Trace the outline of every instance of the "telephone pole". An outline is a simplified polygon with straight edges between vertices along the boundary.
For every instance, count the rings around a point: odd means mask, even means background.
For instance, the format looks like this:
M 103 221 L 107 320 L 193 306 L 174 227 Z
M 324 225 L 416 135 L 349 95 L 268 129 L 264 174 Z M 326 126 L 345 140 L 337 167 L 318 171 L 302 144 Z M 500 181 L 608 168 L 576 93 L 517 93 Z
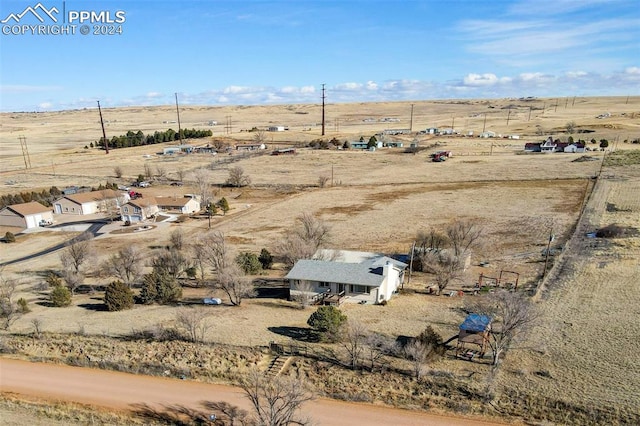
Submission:
M 25 169 L 27 169 L 31 168 L 30 156 L 29 155 L 27 146 L 26 137 L 24 136 L 20 136 L 18 137 L 20 144 L 21 148 L 25 165 Z
M 414 105 L 412 102 L 411 107 L 410 124 L 410 132 L 412 132 L 413 126 L 413 119 Z
M 180 143 L 181 146 L 183 144 L 181 130 L 180 116 L 179 111 L 178 104 L 178 100 L 177 91 L 175 94 L 176 107 L 177 115 L 178 129 L 178 131 Z
M 325 97 L 326 99 L 325 90 L 325 85 L 323 82 L 322 87 L 322 128 L 321 135 L 324 136 L 325 134 Z
M 103 117 L 101 111 L 100 103 L 101 102 L 97 101 L 99 112 L 102 130 L 103 136 L 103 140 L 106 153 L 107 155 L 109 152 L 108 141 L 106 137 L 106 134 L 104 126 Z

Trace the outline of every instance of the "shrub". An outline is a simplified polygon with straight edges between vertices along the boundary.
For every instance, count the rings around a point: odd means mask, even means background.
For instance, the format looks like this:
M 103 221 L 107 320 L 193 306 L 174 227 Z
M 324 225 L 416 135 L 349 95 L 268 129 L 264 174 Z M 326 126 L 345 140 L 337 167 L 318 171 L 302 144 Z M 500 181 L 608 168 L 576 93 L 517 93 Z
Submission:
M 121 281 L 115 281 L 108 285 L 105 292 L 104 301 L 109 311 L 118 311 L 131 308 L 134 304 L 134 299 L 133 294 L 129 287 Z
M 66 287 L 62 285 L 56 285 L 52 291 L 50 295 L 50 300 L 54 307 L 65 307 L 71 305 L 71 291 Z
M 258 259 L 261 264 L 263 269 L 269 269 L 272 267 L 273 263 L 273 257 L 269 251 L 265 248 L 262 248 L 261 252 L 258 258 Z
M 332 306 L 320 306 L 314 314 L 313 312 L 307 321 L 307 324 L 312 327 L 323 341 L 335 341 L 338 337 L 339 328 L 346 322 L 347 318 L 340 310 Z
M 150 304 L 155 302 L 161 304 L 167 304 L 177 302 L 182 296 L 182 289 L 175 278 L 166 273 L 154 271 L 152 273 L 145 275 L 142 286 L 139 298 L 141 303 L 146 304 Z
M 262 270 L 262 265 L 257 255 L 253 253 L 247 252 L 241 252 L 235 259 L 236 262 L 245 274 L 252 275 L 258 274 Z
M 431 326 L 427 326 L 427 328 L 419 335 L 415 338 L 428 347 L 433 347 L 433 352 L 441 356 L 443 355 L 446 349 L 443 343 L 443 339 L 441 335 L 434 330 Z
M 25 298 L 21 298 L 17 300 L 18 308 L 18 309 L 20 313 L 27 313 L 31 311 L 28 305 L 28 303 Z
M 16 241 L 15 235 L 12 233 L 7 231 L 4 238 L 7 243 L 12 243 Z

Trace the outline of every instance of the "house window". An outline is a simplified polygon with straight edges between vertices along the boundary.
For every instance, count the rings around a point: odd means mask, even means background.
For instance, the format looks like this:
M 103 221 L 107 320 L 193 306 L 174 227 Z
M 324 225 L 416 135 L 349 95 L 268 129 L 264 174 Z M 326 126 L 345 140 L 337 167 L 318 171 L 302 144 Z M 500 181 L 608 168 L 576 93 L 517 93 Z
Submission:
M 352 285 L 351 287 L 352 293 L 368 293 L 367 287 L 366 286 L 358 285 Z
M 330 283 L 326 282 L 320 282 L 319 287 L 322 288 L 328 288 L 330 287 Z

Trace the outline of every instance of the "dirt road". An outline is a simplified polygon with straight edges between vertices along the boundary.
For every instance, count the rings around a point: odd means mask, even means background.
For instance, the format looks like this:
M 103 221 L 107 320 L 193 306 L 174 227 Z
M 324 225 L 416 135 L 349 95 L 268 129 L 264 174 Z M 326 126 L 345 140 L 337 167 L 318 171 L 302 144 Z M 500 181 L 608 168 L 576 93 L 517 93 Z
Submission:
M 118 410 L 166 412 L 177 412 L 177 408 L 206 413 L 215 411 L 205 406 L 212 403 L 225 402 L 249 410 L 249 405 L 241 390 L 237 387 L 201 383 L 176 379 L 146 376 L 92 369 L 5 359 L 0 359 L 0 390 L 35 397 L 88 404 Z M 444 416 L 364 404 L 350 403 L 319 398 L 303 406 L 304 414 L 320 425 L 394 425 L 399 426 L 418 425 L 441 426 L 485 426 L 497 423 Z

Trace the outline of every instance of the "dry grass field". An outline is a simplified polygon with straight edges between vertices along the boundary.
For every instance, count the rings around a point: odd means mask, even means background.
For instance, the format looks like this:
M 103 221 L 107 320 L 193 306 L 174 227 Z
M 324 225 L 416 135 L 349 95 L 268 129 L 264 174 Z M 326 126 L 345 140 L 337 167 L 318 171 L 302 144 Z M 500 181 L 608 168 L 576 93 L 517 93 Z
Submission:
M 488 366 L 447 358 L 434 365 L 433 370 L 460 377 L 477 373 L 478 381 L 464 380 L 465 386 L 475 389 L 485 385 L 490 376 L 504 414 L 557 423 L 589 423 L 589 410 L 614 410 L 608 420 L 640 419 L 640 358 L 635 337 L 640 326 L 636 302 L 640 292 L 640 238 L 587 239 L 584 234 L 613 223 L 640 229 L 640 165 L 601 167 L 604 153 L 532 155 L 521 154 L 524 143 L 551 135 L 565 139 L 566 122 L 575 121 L 577 128 L 595 132 L 574 137 L 609 139 L 611 151 L 629 151 L 640 146 L 623 142 L 640 137 L 640 98 L 583 98 L 573 99 L 414 102 L 413 131 L 432 126 L 479 132 L 484 128 L 503 134 L 520 134 L 520 139 L 486 139 L 412 134 L 399 137 L 408 145 L 412 140 L 429 149 L 411 155 L 402 149 L 382 149 L 374 152 L 299 149 L 295 156 L 183 155 L 167 157 L 156 154 L 164 145 L 104 151 L 82 148 L 101 136 L 96 110 L 0 114 L 1 172 L 0 195 L 67 185 L 97 185 L 108 181 L 127 184 L 144 170 L 145 164 L 165 170 L 169 179 L 185 173 L 185 187 L 171 187 L 166 180 L 140 190 L 146 195 L 175 195 L 196 191 L 189 173 L 206 166 L 218 196 L 229 198 L 231 211 L 213 218 L 211 228 L 223 231 L 235 250 L 258 252 L 264 247 L 271 249 L 300 214 L 308 211 L 331 225 L 331 247 L 406 254 L 417 232 L 446 224 L 456 218 L 475 220 L 483 229 L 482 247 L 473 253 L 472 265 L 462 285 L 472 285 L 481 273 L 494 276 L 504 269 L 519 272 L 522 287 L 535 290 L 545 261 L 542 255 L 551 229 L 556 236 L 553 247 L 566 249 L 555 263 L 537 303 L 542 314 L 540 323 L 518 350 L 509 352 L 499 373 L 493 378 Z M 49 270 L 60 269 L 59 253 L 54 253 L 6 266 L 2 273 L 21 282 L 19 297 L 25 297 L 33 310 L 12 324 L 10 332 L 31 334 L 36 317 L 45 332 L 117 337 L 174 323 L 175 306 L 145 306 L 118 313 L 103 312 L 100 292 L 76 295 L 70 308 L 56 309 L 46 306 L 46 292 L 35 289 Z M 414 336 L 430 324 L 446 339 L 456 334 L 462 318 L 463 297 L 433 297 L 422 293 L 430 282 L 429 275 L 415 274 L 405 293 L 395 296 L 387 306 L 342 305 L 346 315 L 391 336 Z M 213 137 L 249 141 L 253 134 L 242 130 L 278 124 L 291 127 L 287 132 L 268 132 L 269 147 L 300 146 L 320 136 L 318 106 L 211 107 L 186 107 L 181 111 L 182 127 L 208 128 L 207 120 L 218 120 Z M 300 310 L 290 301 L 257 298 L 244 301 L 240 307 L 211 307 L 208 342 L 249 347 L 266 345 L 270 340 L 289 342 L 272 327 L 304 327 L 311 310 Z M 409 128 L 410 103 L 328 105 L 327 138 L 356 140 L 387 128 Z M 93 243 L 100 260 L 124 244 L 135 244 L 147 250 L 167 243 L 170 232 L 180 226 L 188 236 L 207 231 L 208 221 L 192 219 L 182 223 L 160 223 L 151 231 L 120 235 L 121 223 L 107 225 Z M 175 127 L 174 107 L 104 110 L 108 137 L 139 129 L 146 132 Z M 44 230 L 18 236 L 18 242 L 0 250 L 0 264 L 64 242 L 76 233 Z M 240 165 L 251 178 L 251 186 L 237 189 L 223 187 L 230 166 Z M 20 349 L 25 356 L 42 358 L 57 357 L 51 346 L 35 344 Z M 389 378 L 389 400 L 400 405 L 424 404 L 406 395 L 393 395 L 390 389 L 401 386 Z M 453 151 L 454 157 L 443 163 L 431 163 L 429 153 L 444 149 Z M 32 168 L 27 171 L 17 137 L 26 136 Z M 184 299 L 193 301 L 212 293 L 208 290 L 187 288 Z M 333 176 L 333 186 L 317 187 L 320 175 Z M 232 116 L 232 133 L 228 136 L 224 128 L 225 116 Z M 337 395 L 343 381 L 323 391 Z M 125 171 L 122 180 L 113 176 L 116 165 Z M 107 279 L 91 276 L 88 283 L 105 284 Z M 559 415 L 564 408 L 568 414 L 586 410 L 574 418 Z M 612 113 L 608 119 L 595 118 L 606 111 Z M 270 271 L 272 277 L 282 276 L 283 271 Z M 380 122 L 387 116 L 401 121 Z M 591 423 L 604 424 L 596 415 Z M 573 161 L 583 156 L 594 161 Z M 365 386 L 376 386 L 362 378 Z

